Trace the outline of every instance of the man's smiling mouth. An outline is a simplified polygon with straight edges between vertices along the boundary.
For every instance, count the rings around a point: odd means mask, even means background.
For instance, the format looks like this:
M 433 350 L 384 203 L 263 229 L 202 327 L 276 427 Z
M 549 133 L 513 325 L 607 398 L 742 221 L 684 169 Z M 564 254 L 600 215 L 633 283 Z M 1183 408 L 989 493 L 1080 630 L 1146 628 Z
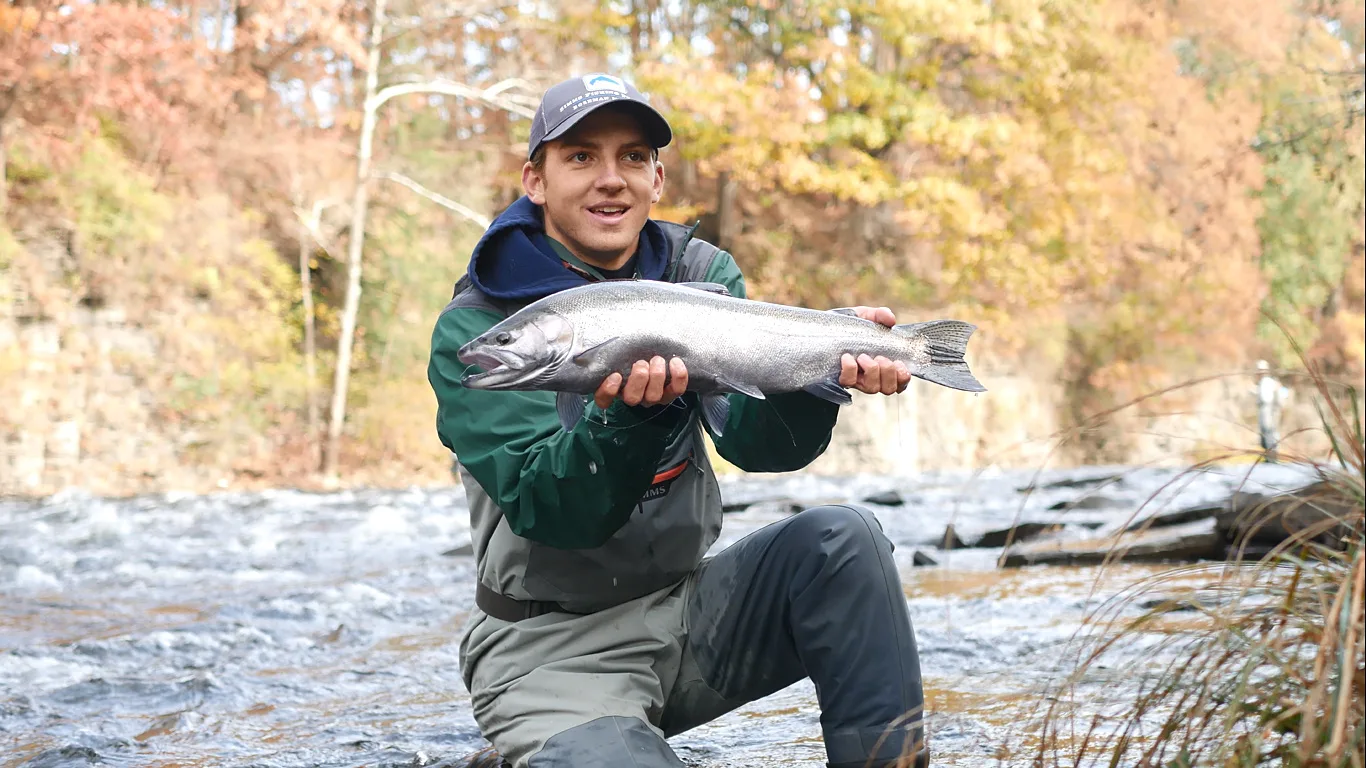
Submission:
M 629 210 L 630 206 L 619 204 L 604 204 L 592 206 L 588 209 L 590 214 L 596 219 L 607 224 L 614 224 L 622 221 Z

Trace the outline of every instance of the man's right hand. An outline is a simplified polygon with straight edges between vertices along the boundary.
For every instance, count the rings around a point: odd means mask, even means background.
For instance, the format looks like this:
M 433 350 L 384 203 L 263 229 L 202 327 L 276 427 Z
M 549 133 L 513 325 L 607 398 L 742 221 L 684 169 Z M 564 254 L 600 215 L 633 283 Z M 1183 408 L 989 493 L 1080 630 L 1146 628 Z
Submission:
M 604 380 L 595 393 L 594 400 L 599 408 L 606 410 L 617 397 L 630 406 L 642 405 L 651 406 L 670 403 L 686 391 L 688 382 L 688 372 L 682 360 L 674 357 L 666 363 L 662 356 L 655 356 L 648 362 L 643 360 L 635 362 L 624 384 L 620 373 L 612 373 Z

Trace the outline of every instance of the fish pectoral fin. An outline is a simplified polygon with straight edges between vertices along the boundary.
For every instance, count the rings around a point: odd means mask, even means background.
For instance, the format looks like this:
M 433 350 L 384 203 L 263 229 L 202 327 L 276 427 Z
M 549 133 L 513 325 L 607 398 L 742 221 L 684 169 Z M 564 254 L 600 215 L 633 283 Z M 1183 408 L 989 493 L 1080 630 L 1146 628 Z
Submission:
M 583 416 L 585 409 L 585 400 L 583 396 L 574 393 L 560 392 L 556 396 L 556 406 L 561 426 L 566 431 L 573 429 Z
M 838 374 L 832 376 L 804 387 L 804 391 L 817 397 L 842 406 L 851 404 L 853 400 L 852 395 L 838 383 Z
M 598 353 L 602 351 L 609 345 L 617 341 L 621 337 L 615 336 L 604 341 L 585 349 L 573 358 L 574 363 L 580 365 L 585 365 Z
M 722 436 L 729 415 L 730 403 L 726 395 L 712 394 L 701 397 L 701 405 L 704 419 L 714 435 L 718 437 Z
M 752 384 L 731 380 L 727 378 L 718 376 L 715 380 L 718 386 L 727 391 L 743 394 L 756 399 L 764 400 L 766 397 L 764 393 Z
M 727 287 L 721 284 L 712 282 L 682 282 L 675 284 L 682 286 L 713 293 L 730 296 L 731 294 Z

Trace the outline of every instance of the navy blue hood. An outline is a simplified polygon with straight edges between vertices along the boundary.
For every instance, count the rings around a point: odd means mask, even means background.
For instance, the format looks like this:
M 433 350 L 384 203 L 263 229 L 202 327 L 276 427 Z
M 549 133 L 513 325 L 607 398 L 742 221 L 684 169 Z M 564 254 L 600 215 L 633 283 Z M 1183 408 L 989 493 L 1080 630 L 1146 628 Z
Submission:
M 568 267 L 553 249 L 545 233 L 541 208 L 523 196 L 496 218 L 483 235 L 472 253 L 468 269 L 469 278 L 479 290 L 491 297 L 506 300 L 535 300 L 556 292 L 589 283 L 588 279 Z M 645 279 L 659 280 L 664 276 L 669 258 L 669 246 L 662 228 L 654 220 L 647 220 L 641 232 L 637 253 L 638 272 Z

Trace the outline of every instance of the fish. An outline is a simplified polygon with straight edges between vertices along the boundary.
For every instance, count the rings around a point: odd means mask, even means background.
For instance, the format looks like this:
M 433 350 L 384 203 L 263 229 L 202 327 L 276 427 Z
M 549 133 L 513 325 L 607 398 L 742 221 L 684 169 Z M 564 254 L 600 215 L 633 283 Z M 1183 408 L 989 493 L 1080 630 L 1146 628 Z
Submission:
M 850 392 L 839 384 L 841 354 L 880 356 L 903 363 L 914 377 L 967 393 L 987 391 L 970 370 L 964 355 L 976 325 L 949 319 L 887 326 L 858 317 L 853 309 L 820 310 L 735 297 L 722 284 L 701 282 L 679 283 L 630 279 L 597 282 L 560 291 L 528 304 L 461 347 L 456 355 L 463 364 L 482 370 L 462 375 L 461 385 L 474 390 L 555 392 L 560 425 L 568 431 L 583 417 L 588 396 L 614 371 L 626 377 L 637 360 L 681 358 L 688 370 L 688 391 L 696 394 L 708 426 L 716 436 L 723 435 L 732 392 L 763 400 L 771 395 L 801 391 L 843 406 L 853 402 Z

